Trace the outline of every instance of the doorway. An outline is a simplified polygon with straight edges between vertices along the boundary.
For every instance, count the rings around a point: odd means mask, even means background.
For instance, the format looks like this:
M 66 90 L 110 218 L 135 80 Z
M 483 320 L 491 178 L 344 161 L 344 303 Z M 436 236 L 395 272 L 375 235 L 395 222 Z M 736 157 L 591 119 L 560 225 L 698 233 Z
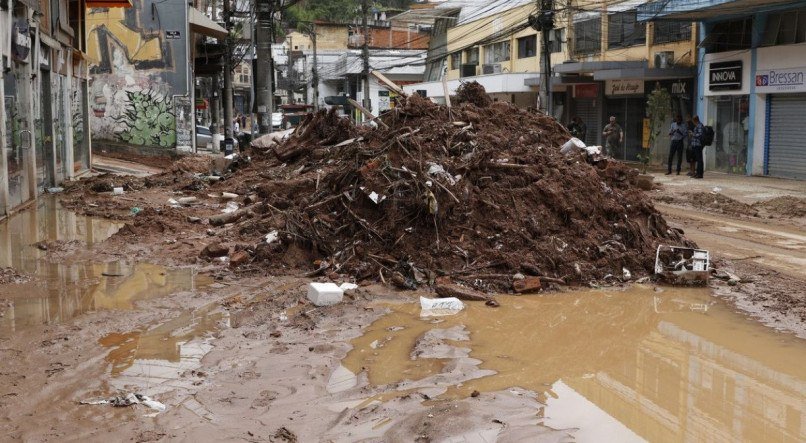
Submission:
M 643 144 L 643 124 L 645 116 L 645 100 L 643 96 L 630 97 L 608 98 L 606 104 L 605 122 L 602 123 L 602 127 L 607 124 L 610 116 L 615 116 L 618 123 L 624 132 L 624 142 L 616 152 L 613 152 L 613 157 L 620 160 L 629 161 L 638 161 L 638 154 L 644 153 Z
M 52 95 L 51 74 L 49 70 L 42 69 L 39 76 L 40 82 L 40 100 L 35 101 L 37 122 L 35 130 L 36 134 L 36 155 L 37 185 L 41 192 L 45 187 L 51 187 L 56 186 L 56 159 L 54 158 L 53 137 Z

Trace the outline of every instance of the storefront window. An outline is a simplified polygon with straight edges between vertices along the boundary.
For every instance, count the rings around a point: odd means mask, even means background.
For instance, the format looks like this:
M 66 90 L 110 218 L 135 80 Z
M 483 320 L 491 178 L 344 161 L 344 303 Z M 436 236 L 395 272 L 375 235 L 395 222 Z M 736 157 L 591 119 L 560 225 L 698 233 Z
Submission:
M 715 115 L 715 118 L 709 117 L 708 123 L 715 130 L 715 138 L 712 149 L 706 148 L 707 163 L 717 171 L 738 174 L 745 174 L 746 168 L 749 121 L 749 99 L 747 95 L 727 96 L 711 97 L 709 116 Z

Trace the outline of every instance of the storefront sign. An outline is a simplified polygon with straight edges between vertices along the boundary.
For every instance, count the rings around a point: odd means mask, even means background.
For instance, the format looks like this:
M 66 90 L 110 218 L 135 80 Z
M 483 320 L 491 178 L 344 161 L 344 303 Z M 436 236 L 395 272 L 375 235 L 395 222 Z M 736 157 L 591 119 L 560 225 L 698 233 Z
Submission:
M 575 84 L 574 87 L 574 97 L 580 99 L 594 99 L 598 97 L 598 84 Z
M 672 83 L 671 88 L 671 95 L 679 95 L 688 96 L 688 86 L 687 82 L 683 81 L 680 81 Z
M 709 90 L 714 91 L 737 90 L 742 89 L 742 75 L 743 65 L 741 60 L 715 63 L 710 63 L 709 74 Z
M 629 95 L 644 94 L 644 80 L 607 80 L 606 85 L 606 95 L 612 96 L 613 95 Z
M 764 70 L 757 70 L 756 80 L 756 92 L 761 93 L 792 92 L 806 92 L 806 84 L 804 81 L 806 78 L 806 68 L 790 68 L 786 69 Z

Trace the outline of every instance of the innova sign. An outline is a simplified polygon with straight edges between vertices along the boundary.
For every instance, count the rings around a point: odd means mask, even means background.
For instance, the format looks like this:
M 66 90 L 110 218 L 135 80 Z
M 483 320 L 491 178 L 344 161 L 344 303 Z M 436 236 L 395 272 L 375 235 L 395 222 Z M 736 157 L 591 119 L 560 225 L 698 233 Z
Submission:
M 713 91 L 742 90 L 742 81 L 743 65 L 741 60 L 733 61 L 715 63 L 711 63 L 709 67 L 709 90 Z
M 788 68 L 786 69 L 757 70 L 755 80 L 756 88 L 756 92 L 762 93 L 806 92 L 806 84 L 804 81 L 806 78 L 806 68 Z

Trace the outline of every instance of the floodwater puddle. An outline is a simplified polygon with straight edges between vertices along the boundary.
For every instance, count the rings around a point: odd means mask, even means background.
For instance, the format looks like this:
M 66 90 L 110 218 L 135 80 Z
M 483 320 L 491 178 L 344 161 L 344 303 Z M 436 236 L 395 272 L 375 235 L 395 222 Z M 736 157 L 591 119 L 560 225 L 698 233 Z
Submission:
M 212 348 L 210 342 L 214 333 L 225 327 L 229 327 L 229 317 L 226 312 L 214 311 L 215 305 L 211 305 L 205 308 L 186 312 L 167 322 L 150 329 L 137 330 L 125 333 L 112 333 L 100 339 L 99 344 L 110 349 L 104 360 L 109 364 L 111 377 L 110 384 L 119 390 L 136 385 L 145 395 L 154 395 L 180 388 L 187 388 L 198 381 L 189 374 L 202 366 L 201 360 Z
M 414 388 L 436 392 L 436 400 L 468 398 L 473 391 L 495 392 L 517 387 L 536 392 L 543 405 L 536 413 L 544 425 L 556 429 L 572 429 L 575 440 L 581 441 L 624 441 L 678 441 L 689 440 L 806 441 L 806 342 L 793 336 L 777 333 L 732 311 L 728 306 L 710 296 L 707 289 L 664 289 L 661 293 L 642 285 L 622 291 L 584 291 L 542 296 L 498 296 L 501 306 L 496 309 L 474 302 L 466 303 L 466 309 L 453 316 L 421 318 L 419 303 L 389 305 L 391 312 L 377 320 L 352 342 L 353 348 L 341 364 L 356 375 L 364 371 L 370 385 L 401 390 Z
M 0 337 L 9 335 L 27 326 L 62 322 L 87 312 L 104 309 L 132 309 L 137 301 L 168 295 L 177 292 L 201 289 L 212 282 L 211 278 L 197 274 L 193 268 L 171 269 L 147 263 L 74 261 L 48 259 L 48 251 L 40 249 L 37 244 L 78 242 L 81 248 L 88 247 L 107 239 L 121 227 L 121 223 L 81 216 L 61 208 L 53 198 L 43 198 L 37 205 L 19 213 L 0 223 L 0 267 L 12 267 L 22 273 L 33 276 L 34 280 L 27 283 L 0 286 L 0 296 L 6 304 L 0 319 Z

